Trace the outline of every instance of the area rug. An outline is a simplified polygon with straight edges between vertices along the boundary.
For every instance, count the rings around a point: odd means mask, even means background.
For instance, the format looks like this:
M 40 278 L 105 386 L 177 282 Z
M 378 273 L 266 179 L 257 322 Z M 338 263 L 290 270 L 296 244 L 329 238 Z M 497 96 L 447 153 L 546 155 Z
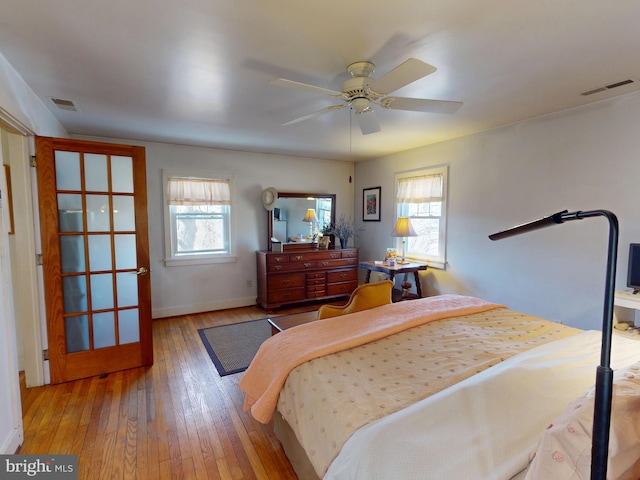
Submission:
M 198 330 L 205 347 L 211 358 L 220 376 L 224 376 L 241 372 L 247 368 L 264 340 L 271 336 L 271 327 L 267 318 L 202 329 Z

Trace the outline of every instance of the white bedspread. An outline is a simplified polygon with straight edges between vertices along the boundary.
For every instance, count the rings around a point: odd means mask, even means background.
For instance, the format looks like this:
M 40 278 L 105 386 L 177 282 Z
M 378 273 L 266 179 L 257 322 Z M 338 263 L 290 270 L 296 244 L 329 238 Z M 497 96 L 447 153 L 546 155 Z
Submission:
M 408 480 L 511 479 L 526 467 L 542 433 L 551 421 L 575 398 L 586 393 L 595 381 L 596 368 L 600 361 L 600 332 L 591 331 L 553 342 L 515 356 L 456 385 L 360 429 L 347 441 L 325 475 L 324 480 L 352 480 L 389 479 Z M 640 342 L 614 335 L 611 366 L 616 370 L 640 359 Z

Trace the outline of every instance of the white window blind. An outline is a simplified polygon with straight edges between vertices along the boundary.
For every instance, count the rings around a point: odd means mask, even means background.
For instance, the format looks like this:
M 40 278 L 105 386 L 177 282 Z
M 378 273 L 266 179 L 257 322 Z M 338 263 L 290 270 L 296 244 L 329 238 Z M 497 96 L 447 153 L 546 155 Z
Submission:
M 169 205 L 231 205 L 231 200 L 229 180 L 190 179 L 192 178 L 169 178 L 167 184 L 167 196 Z
M 441 201 L 443 196 L 443 174 L 435 174 L 433 175 L 427 175 L 412 177 L 402 178 L 398 180 L 396 203 L 423 203 Z

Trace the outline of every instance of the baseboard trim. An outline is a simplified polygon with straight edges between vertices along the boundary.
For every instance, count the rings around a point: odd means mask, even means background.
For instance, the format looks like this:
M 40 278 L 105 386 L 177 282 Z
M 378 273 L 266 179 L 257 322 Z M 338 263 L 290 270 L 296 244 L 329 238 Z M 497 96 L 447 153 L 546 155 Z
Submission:
M 12 433 L 8 437 L 0 450 L 3 454 L 13 454 L 17 453 L 19 449 L 23 442 L 24 438 L 22 427 L 20 424 L 20 428 L 14 429 Z
M 252 296 L 252 297 L 241 298 L 203 304 L 179 306 L 179 307 L 158 308 L 152 309 L 152 318 L 154 319 L 165 318 L 175 316 L 193 314 L 226 309 L 256 305 L 256 297 Z

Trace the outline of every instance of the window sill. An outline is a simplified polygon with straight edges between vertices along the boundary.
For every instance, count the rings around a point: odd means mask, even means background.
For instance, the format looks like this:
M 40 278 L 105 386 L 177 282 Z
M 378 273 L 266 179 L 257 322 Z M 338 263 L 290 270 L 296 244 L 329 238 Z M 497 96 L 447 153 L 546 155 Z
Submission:
M 407 256 L 406 259 L 413 262 L 427 264 L 429 268 L 434 269 L 442 270 L 446 270 L 446 261 L 428 259 L 426 258 L 413 257 Z
M 429 268 L 437 269 L 442 270 L 446 270 L 446 261 L 427 261 Z
M 233 263 L 237 262 L 237 257 L 233 256 L 226 256 L 222 257 L 200 257 L 178 258 L 173 258 L 165 259 L 164 262 L 166 267 L 200 265 L 210 264 Z

